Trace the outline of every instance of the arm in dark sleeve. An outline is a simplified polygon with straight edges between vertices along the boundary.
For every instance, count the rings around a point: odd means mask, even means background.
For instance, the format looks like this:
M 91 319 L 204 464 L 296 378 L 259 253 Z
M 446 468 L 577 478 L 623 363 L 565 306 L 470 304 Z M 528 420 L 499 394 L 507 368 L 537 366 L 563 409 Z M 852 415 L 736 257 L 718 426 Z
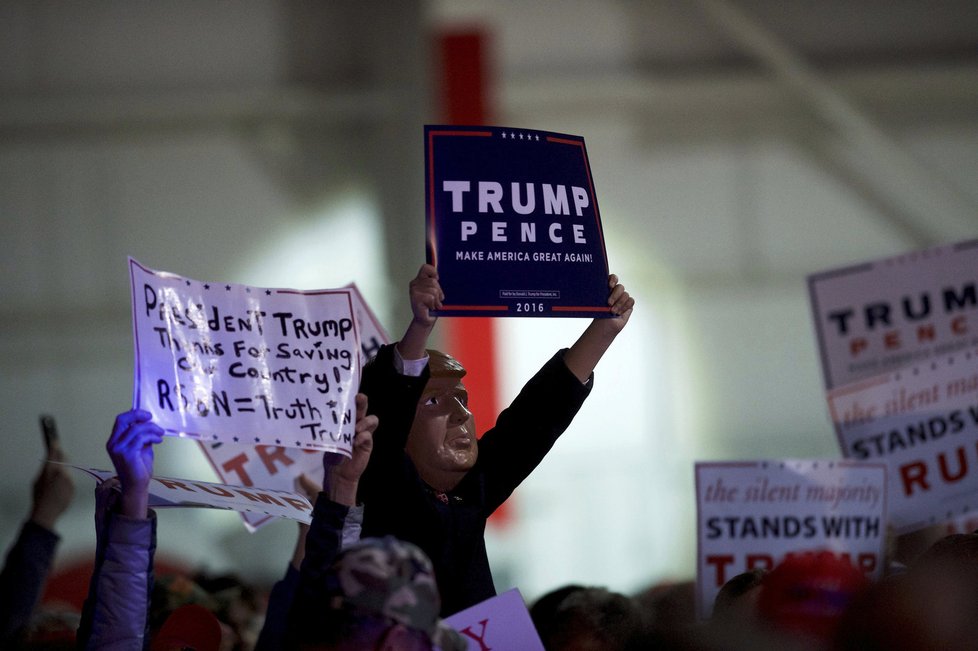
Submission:
M 358 502 L 368 505 L 376 499 L 382 499 L 389 489 L 390 478 L 403 473 L 406 441 L 412 425 L 418 404 L 429 377 L 427 366 L 419 377 L 402 375 L 396 370 L 393 359 L 394 345 L 385 345 L 364 369 L 360 390 L 368 399 L 368 413 L 377 416 L 379 424 L 373 436 L 374 444 L 369 463 L 359 482 Z
M 287 633 L 290 614 L 300 583 L 300 572 L 291 562 L 284 577 L 273 586 L 269 596 L 264 623 L 255 647 L 255 651 L 276 651 L 286 647 L 288 638 Z M 359 541 L 363 514 L 363 507 L 348 507 L 343 521 L 339 544 L 341 548 L 349 547 Z M 325 531 L 320 533 L 326 538 L 320 548 L 333 545 L 331 525 L 327 520 L 333 519 L 334 515 L 321 513 L 318 525 L 325 525 Z M 322 558 L 317 563 L 327 562 L 328 558 Z M 308 546 L 308 534 L 305 542 Z M 333 508 L 341 505 L 335 504 Z M 325 554 L 329 554 L 328 548 Z
M 583 385 L 563 362 L 563 349 L 553 356 L 527 383 L 509 407 L 499 414 L 495 426 L 480 439 L 479 462 L 485 470 L 487 516 L 499 506 L 542 460 L 575 417 L 593 386 L 593 374 Z
M 23 524 L 16 541 L 7 554 L 6 561 L 0 576 L 0 648 L 8 648 L 24 631 L 41 596 L 42 588 L 51 568 L 56 548 L 60 539 L 58 535 L 29 520 Z
M 294 600 L 294 596 L 298 588 L 300 573 L 290 562 L 284 577 L 274 584 L 269 596 L 264 623 L 255 646 L 255 651 L 273 651 L 283 648 L 282 642 L 285 638 L 287 629 L 288 614 Z
M 314 624 L 317 612 L 322 612 L 328 607 L 328 581 L 329 569 L 339 552 L 342 544 L 344 522 L 350 508 L 329 500 L 325 493 L 320 493 L 314 506 L 311 524 L 306 539 L 305 554 L 300 568 L 297 586 L 289 617 L 290 629 L 301 630 L 304 625 Z

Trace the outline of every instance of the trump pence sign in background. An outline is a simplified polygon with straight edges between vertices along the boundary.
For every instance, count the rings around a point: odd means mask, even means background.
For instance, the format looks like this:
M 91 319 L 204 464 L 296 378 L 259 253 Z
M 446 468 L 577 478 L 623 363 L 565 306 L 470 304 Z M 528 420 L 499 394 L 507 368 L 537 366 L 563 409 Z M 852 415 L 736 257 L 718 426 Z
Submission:
M 826 388 L 830 389 L 946 356 L 978 345 L 978 239 L 918 251 L 812 275 L 807 279 Z

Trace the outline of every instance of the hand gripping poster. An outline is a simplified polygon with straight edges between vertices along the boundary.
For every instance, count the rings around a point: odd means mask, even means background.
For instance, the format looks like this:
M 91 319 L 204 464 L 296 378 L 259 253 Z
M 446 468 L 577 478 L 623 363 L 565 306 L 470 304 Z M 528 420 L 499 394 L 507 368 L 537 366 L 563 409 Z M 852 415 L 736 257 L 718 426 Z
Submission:
M 437 268 L 445 297 L 444 306 L 436 313 L 449 316 L 580 317 L 611 316 L 608 306 L 608 265 L 598 205 L 584 140 L 579 136 L 501 127 L 427 126 L 425 130 L 427 261 Z
M 257 486 L 284 491 L 294 490 L 295 479 L 303 474 L 316 484 L 323 485 L 322 452 L 317 450 L 267 445 L 253 445 L 201 440 L 199 445 L 222 482 L 248 488 Z M 354 283 L 346 287 L 352 292 L 357 328 L 361 343 L 361 365 L 365 363 L 376 354 L 381 345 L 389 343 L 389 336 Z M 275 519 L 271 516 L 257 511 L 245 511 L 240 514 L 247 529 L 254 531 Z
M 212 442 L 291 447 L 351 455 L 355 423 L 355 395 L 360 379 L 360 342 L 354 315 L 353 293 L 348 289 L 303 291 L 203 282 L 147 268 L 130 258 L 135 359 L 133 407 L 147 410 L 167 434 Z
M 953 353 L 978 344 L 978 239 L 817 273 L 808 278 L 809 290 L 826 390 Z
M 873 579 L 881 577 L 886 529 L 886 467 L 883 463 L 785 459 L 736 462 L 700 462 L 695 465 L 698 537 L 696 599 L 699 619 L 708 619 L 717 594 L 726 582 L 735 576 L 754 569 L 770 570 L 792 555 L 827 552 L 847 561 Z

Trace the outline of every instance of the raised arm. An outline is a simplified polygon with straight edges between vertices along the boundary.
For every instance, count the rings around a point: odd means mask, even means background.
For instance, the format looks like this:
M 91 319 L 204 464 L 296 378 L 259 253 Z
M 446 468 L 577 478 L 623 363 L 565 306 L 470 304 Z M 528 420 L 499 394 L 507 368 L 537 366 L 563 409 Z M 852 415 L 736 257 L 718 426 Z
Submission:
M 315 616 L 315 611 L 295 602 L 295 594 L 316 595 L 321 585 L 317 568 L 342 549 L 359 540 L 362 520 L 362 508 L 355 505 L 359 480 L 371 453 L 377 418 L 366 414 L 367 399 L 362 393 L 356 396 L 357 415 L 352 459 L 328 453 L 323 455 L 324 475 L 324 486 L 320 487 L 304 476 L 300 476 L 302 491 L 315 503 L 312 525 L 300 525 L 300 534 L 287 575 L 273 587 L 267 605 L 265 622 L 255 647 L 256 651 L 267 651 L 288 648 L 289 617 L 295 617 L 300 620 L 306 616 Z M 307 551 L 311 548 L 313 556 L 308 566 L 304 565 Z
M 356 395 L 356 412 L 355 435 L 351 458 L 342 457 L 334 464 L 335 458 L 324 454 L 324 491 L 329 499 L 339 504 L 349 507 L 356 506 L 357 491 L 360 478 L 367 466 L 373 447 L 373 434 L 379 424 L 377 416 L 367 415 L 368 400 L 364 394 L 360 393 Z
M 153 470 L 154 453 L 153 446 L 163 440 L 163 429 L 152 422 L 150 413 L 142 410 L 131 410 L 118 416 L 106 447 L 120 481 L 121 489 L 120 513 L 130 518 L 145 519 L 148 514 L 148 489 Z
M 441 307 L 443 296 L 435 269 L 430 265 L 422 265 L 417 275 L 409 284 L 409 296 L 412 312 L 412 319 L 398 344 L 382 346 L 374 359 L 365 366 L 359 389 L 369 398 L 368 412 L 380 419 L 374 439 L 371 461 L 360 482 L 360 501 L 367 505 L 374 504 L 375 508 L 366 517 L 367 521 L 375 520 L 391 503 L 389 499 L 390 486 L 405 473 L 405 446 L 423 390 L 428 380 L 426 344 L 437 319 L 430 311 Z
M 0 648 L 13 647 L 15 641 L 26 629 L 35 608 L 40 599 L 43 587 L 52 565 L 59 537 L 54 531 L 55 523 L 69 506 L 74 495 L 74 485 L 68 470 L 63 466 L 52 464 L 47 461 L 64 461 L 64 455 L 57 438 L 50 443 L 47 455 L 33 484 L 32 506 L 28 520 L 22 526 L 18 538 L 9 551 L 3 568 L 0 572 Z
M 153 446 L 163 441 L 163 429 L 151 421 L 151 414 L 142 410 L 130 410 L 117 417 L 106 447 L 122 488 L 116 511 L 97 515 L 96 520 L 103 516 L 103 525 L 99 527 L 95 566 L 78 633 L 78 648 L 135 651 L 142 649 L 146 640 L 149 608 L 153 582 L 152 566 L 155 549 L 155 518 L 148 508 L 149 485 L 153 470 Z
M 595 318 L 564 356 L 564 361 L 568 368 L 582 383 L 587 381 L 599 361 L 629 320 L 634 306 L 634 300 L 619 282 L 617 275 L 611 274 L 608 281 L 610 291 L 608 303 L 614 318 Z
M 334 455 L 324 454 L 325 485 L 314 505 L 312 520 L 307 534 L 305 554 L 301 564 L 299 580 L 296 596 L 292 603 L 290 617 L 293 630 L 315 621 L 316 615 L 328 606 L 328 587 L 326 582 L 328 570 L 341 548 L 346 517 L 355 503 L 359 480 L 368 462 L 373 447 L 373 434 L 377 427 L 378 418 L 367 415 L 367 397 L 359 393 L 356 398 L 357 417 L 352 458 L 337 462 Z
M 431 310 L 441 308 L 444 295 L 439 282 L 437 270 L 431 265 L 425 263 L 419 270 L 418 274 L 409 284 L 409 295 L 412 311 L 412 319 L 403 337 L 396 345 L 397 350 L 403 359 L 410 360 L 417 360 L 425 357 L 428 339 L 438 318 L 430 314 Z

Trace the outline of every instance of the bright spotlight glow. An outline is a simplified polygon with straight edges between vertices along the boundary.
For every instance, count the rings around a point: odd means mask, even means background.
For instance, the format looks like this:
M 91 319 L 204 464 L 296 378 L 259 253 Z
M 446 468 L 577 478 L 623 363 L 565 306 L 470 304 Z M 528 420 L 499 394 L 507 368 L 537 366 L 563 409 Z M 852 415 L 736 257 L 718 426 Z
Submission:
M 329 200 L 315 213 L 298 217 L 278 227 L 280 233 L 270 242 L 264 241 L 260 248 L 244 258 L 249 261 L 233 276 L 248 284 L 269 287 L 283 287 L 299 289 L 318 289 L 340 287 L 354 281 L 365 296 L 383 295 L 384 290 L 381 227 L 378 209 L 364 194 L 350 192 Z M 380 305 L 370 305 L 379 311 Z

